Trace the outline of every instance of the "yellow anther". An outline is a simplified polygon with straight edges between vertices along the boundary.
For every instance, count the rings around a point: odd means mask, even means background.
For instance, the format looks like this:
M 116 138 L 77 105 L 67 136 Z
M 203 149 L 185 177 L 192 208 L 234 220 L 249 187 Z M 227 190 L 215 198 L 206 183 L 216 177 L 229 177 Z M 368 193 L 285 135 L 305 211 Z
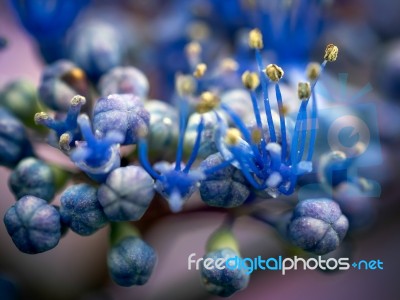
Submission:
M 254 128 L 251 133 L 251 137 L 253 142 L 257 144 L 260 143 L 260 142 L 262 138 L 262 130 L 259 128 Z
M 259 77 L 257 73 L 247 71 L 243 73 L 242 78 L 242 82 L 245 87 L 250 90 L 254 90 L 259 86 L 260 82 Z
M 225 58 L 221 61 L 220 65 L 220 69 L 224 72 L 233 72 L 238 70 L 239 66 L 238 62 L 231 58 Z
M 255 28 L 249 32 L 249 47 L 253 49 L 262 49 L 263 47 L 263 39 L 261 31 L 259 29 Z
M 198 42 L 194 41 L 193 41 L 189 43 L 185 46 L 185 51 L 187 56 L 190 57 L 196 57 L 200 55 L 202 50 L 201 46 Z
M 70 103 L 72 106 L 83 105 L 86 103 L 86 98 L 80 95 L 77 95 L 72 98 Z
M 200 96 L 199 102 L 196 107 L 196 112 L 197 112 L 202 114 L 210 111 L 214 109 L 219 105 L 220 101 L 220 100 L 217 95 L 209 91 L 205 91 L 207 92 L 203 92 Z
M 192 95 L 196 89 L 196 83 L 194 78 L 190 75 L 178 75 L 176 78 L 175 86 L 177 91 L 179 95 Z
M 36 124 L 40 124 L 43 120 L 47 120 L 49 117 L 49 115 L 47 113 L 43 112 L 39 112 L 35 114 L 34 119 L 34 120 Z
M 238 129 L 234 128 L 231 128 L 227 130 L 227 133 L 225 137 L 225 142 L 229 145 L 237 145 L 241 138 L 241 133 Z
M 207 70 L 207 65 L 203 63 L 201 63 L 197 65 L 195 71 L 193 72 L 193 76 L 197 78 L 199 78 L 203 77 L 205 73 Z
M 64 74 L 62 75 L 61 80 L 62 80 L 68 83 L 78 82 L 82 80 L 85 80 L 86 78 L 85 72 L 81 69 L 77 67 L 75 67 L 73 68 Z
M 308 64 L 306 70 L 306 74 L 307 78 L 311 81 L 315 81 L 319 76 L 321 71 L 321 65 L 315 62 L 312 62 Z
M 298 85 L 298 95 L 299 99 L 304 101 L 305 100 L 309 99 L 311 95 L 311 87 L 309 82 L 299 82 Z
M 328 44 L 325 51 L 324 59 L 327 61 L 332 62 L 336 60 L 338 55 L 338 51 L 339 51 L 338 47 L 333 44 Z
M 70 146 L 71 138 L 70 134 L 66 133 L 65 133 L 61 135 L 59 139 L 59 145 L 60 149 L 65 150 L 63 151 L 68 151 L 70 150 Z
M 266 67 L 265 72 L 268 78 L 272 81 L 277 82 L 283 77 L 284 73 L 283 69 L 278 66 L 279 65 L 274 64 L 270 64 Z

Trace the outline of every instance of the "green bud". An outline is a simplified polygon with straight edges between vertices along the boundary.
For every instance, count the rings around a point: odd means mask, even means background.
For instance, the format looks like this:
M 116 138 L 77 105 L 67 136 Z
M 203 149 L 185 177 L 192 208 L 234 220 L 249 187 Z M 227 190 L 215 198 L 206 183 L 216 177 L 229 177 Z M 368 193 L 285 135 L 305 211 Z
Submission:
M 29 82 L 25 80 L 16 80 L 7 85 L 4 89 L 0 96 L 0 105 L 4 107 L 23 122 L 26 126 L 39 131 L 45 132 L 47 130 L 42 126 L 37 126 L 34 122 L 34 117 L 35 113 L 39 111 L 43 111 L 43 107 L 39 103 L 35 87 Z

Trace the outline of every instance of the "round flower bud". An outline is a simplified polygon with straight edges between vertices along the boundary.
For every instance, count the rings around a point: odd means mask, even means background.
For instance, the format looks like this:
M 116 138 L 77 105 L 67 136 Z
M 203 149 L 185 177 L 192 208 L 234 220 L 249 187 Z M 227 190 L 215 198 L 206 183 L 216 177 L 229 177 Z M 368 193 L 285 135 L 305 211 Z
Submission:
M 176 142 L 178 140 L 179 130 L 178 122 L 175 121 L 178 119 L 178 113 L 176 109 L 168 103 L 156 100 L 147 101 L 144 105 L 145 109 L 149 112 L 150 116 L 150 120 L 149 131 L 147 136 L 148 142 L 148 147 L 150 151 L 162 151 L 165 156 L 171 155 L 175 156 L 175 152 L 171 150 L 172 147 Z
M 219 250 L 208 253 L 204 256 L 203 264 L 201 266 L 201 276 L 203 284 L 208 292 L 212 294 L 217 295 L 221 297 L 228 297 L 236 292 L 246 288 L 249 282 L 249 274 L 247 274 L 244 268 L 238 268 L 228 267 L 229 263 L 222 270 L 214 266 L 214 268 L 206 268 L 204 265 L 204 261 L 211 258 L 214 263 L 219 259 L 226 261 L 230 259 L 236 260 L 235 259 L 239 258 L 239 254 L 230 248 L 224 248 Z
M 154 181 L 143 168 L 136 166 L 128 166 L 115 169 L 108 177 L 105 183 L 101 185 L 98 191 L 98 199 L 103 208 L 105 213 L 109 220 L 114 221 L 133 221 L 138 220 L 143 216 L 155 194 L 154 187 Z
M 55 179 L 51 167 L 42 161 L 35 158 L 30 157 L 22 160 L 16 167 L 11 174 L 9 180 L 9 185 L 13 193 L 16 197 L 18 199 L 28 195 L 34 196 L 46 200 L 48 203 L 52 200 L 55 194 Z
M 108 254 L 107 263 L 111 277 L 118 285 L 127 287 L 135 285 L 142 285 L 146 283 L 150 277 L 157 262 L 157 257 L 153 248 L 141 239 L 136 237 L 127 237 L 118 242 L 117 244 L 113 245 Z
M 312 199 L 301 201 L 298 203 L 294 210 L 292 218 L 288 226 L 288 237 L 291 242 L 302 249 L 317 254 L 326 254 L 336 249 L 343 239 L 347 232 L 349 225 L 347 218 L 342 213 L 339 206 L 335 201 L 324 198 L 320 199 Z
M 104 136 L 109 132 L 114 131 L 120 131 L 124 136 L 124 140 L 121 145 L 135 144 L 139 136 L 142 132 L 147 132 L 150 120 L 150 114 L 144 109 L 143 105 L 137 96 L 130 94 L 121 94 L 123 95 L 113 94 L 115 95 L 110 95 L 106 98 L 100 98 L 95 104 L 93 116 L 93 128 Z
M 98 200 L 97 193 L 97 189 L 87 184 L 81 184 L 77 185 L 71 186 L 65 190 L 61 196 L 61 205 L 60 209 L 61 221 L 78 234 L 84 236 L 90 235 L 107 224 L 107 218 L 104 213 L 103 209 Z
M 85 73 L 73 63 L 67 60 L 60 60 L 48 66 L 44 70 L 39 88 L 39 95 L 41 100 L 45 105 L 54 110 L 63 112 L 67 112 L 70 106 L 70 102 L 73 97 L 78 94 L 86 94 L 87 90 L 87 83 Z
M 32 196 L 25 196 L 15 203 L 6 213 L 4 217 L 4 222 L 7 230 L 17 248 L 24 253 L 33 254 L 44 252 L 54 248 L 59 242 L 61 235 L 60 215 L 56 208 L 48 204 L 45 200 Z
M 0 96 L 0 102 L 2 106 L 12 113 L 27 126 L 38 129 L 34 122 L 34 113 L 41 110 L 38 99 L 37 95 L 36 88 L 31 82 L 24 80 L 16 80 L 5 86 Z
M 207 204 L 211 206 L 231 208 L 229 207 L 236 207 L 242 205 L 250 195 L 250 190 L 247 182 L 240 170 L 231 165 L 227 165 L 229 166 L 207 175 L 205 179 L 201 181 L 200 190 L 201 199 Z M 200 168 L 205 172 L 209 169 L 219 165 L 225 161 L 220 154 L 216 153 L 211 155 L 200 164 Z
M 149 90 L 149 83 L 147 78 L 142 71 L 134 67 L 115 67 L 101 77 L 99 84 L 99 89 L 102 97 L 106 97 L 112 94 L 133 94 L 143 100 L 147 98 Z
M 33 155 L 32 147 L 29 141 L 23 124 L 6 110 L 0 107 L 0 165 L 10 167 L 14 167 L 19 161 L 25 157 Z

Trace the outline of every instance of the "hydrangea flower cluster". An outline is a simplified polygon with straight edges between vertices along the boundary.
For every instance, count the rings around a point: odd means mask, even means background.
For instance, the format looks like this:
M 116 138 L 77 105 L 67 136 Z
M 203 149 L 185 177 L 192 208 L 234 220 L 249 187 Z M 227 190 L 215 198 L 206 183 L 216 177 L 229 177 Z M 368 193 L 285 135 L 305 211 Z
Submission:
M 4 215 L 4 224 L 16 247 L 24 253 L 33 254 L 44 252 L 56 247 L 68 228 L 76 234 L 87 236 L 110 224 L 110 246 L 107 262 L 111 279 L 121 286 L 143 285 L 148 281 L 157 263 L 157 253 L 140 235 L 133 222 L 139 222 L 147 212 L 154 198 L 161 197 L 166 200 L 172 213 L 179 213 L 191 199 L 200 198 L 204 205 L 225 209 L 230 219 L 209 238 L 205 258 L 224 259 L 240 255 L 238 245 L 232 231 L 234 221 L 242 207 L 247 206 L 243 213 L 273 226 L 287 243 L 310 253 L 324 255 L 337 249 L 349 230 L 360 228 L 367 224 L 371 214 L 370 205 L 362 193 L 367 189 L 366 182 L 346 172 L 355 161 L 338 150 L 315 160 L 314 151 L 317 134 L 318 108 L 315 87 L 327 63 L 336 61 L 339 48 L 332 44 L 327 45 L 321 64 L 311 63 L 306 70 L 308 81 L 298 83 L 298 111 L 294 118 L 287 113 L 288 107 L 279 83 L 285 71 L 275 63 L 266 64 L 263 57 L 264 37 L 258 28 L 248 32 L 248 47 L 253 51 L 256 70 L 252 70 L 254 64 L 241 66 L 235 60 L 224 60 L 222 66 L 210 67 L 201 61 L 201 44 L 191 41 L 185 49 L 190 72 L 176 75 L 174 96 L 166 102 L 149 99 L 149 81 L 142 71 L 132 66 L 120 66 L 119 56 L 103 69 L 97 66 L 90 68 L 80 61 L 86 47 L 80 45 L 71 57 L 80 57 L 74 61 L 58 60 L 46 67 L 39 87 L 40 103 L 33 96 L 26 107 L 41 108 L 34 116 L 22 112 L 24 108 L 13 107 L 8 100 L 11 93 L 3 93 L 0 111 L 0 164 L 12 169 L 8 184 L 17 201 Z M 313 171 L 318 172 L 320 182 L 333 193 L 331 198 L 316 198 L 300 201 L 273 221 L 265 211 L 258 211 L 254 203 L 293 195 L 299 185 L 298 178 Z M 199 274 L 208 293 L 224 297 L 246 288 L 250 277 L 242 270 L 209 270 L 203 266 Z M 29 138 L 35 134 L 63 152 L 77 168 L 72 172 L 50 163 L 36 155 Z M 240 77 L 243 87 L 232 88 L 221 83 L 229 72 L 236 83 Z M 26 118 L 34 119 L 35 123 L 48 129 L 44 132 L 33 126 L 34 133 L 27 134 Z M 50 203 L 60 193 L 60 208 Z M 71 177 L 80 178 L 71 185 L 63 189 Z M 41 37 L 38 27 L 32 34 Z M 78 2 L 71 1 L 73 12 Z M 98 87 L 94 93 L 89 86 Z M 349 190 L 355 197 L 348 197 Z M 245 71 L 238 75 L 237 69 Z M 53 34 L 63 35 L 62 31 Z

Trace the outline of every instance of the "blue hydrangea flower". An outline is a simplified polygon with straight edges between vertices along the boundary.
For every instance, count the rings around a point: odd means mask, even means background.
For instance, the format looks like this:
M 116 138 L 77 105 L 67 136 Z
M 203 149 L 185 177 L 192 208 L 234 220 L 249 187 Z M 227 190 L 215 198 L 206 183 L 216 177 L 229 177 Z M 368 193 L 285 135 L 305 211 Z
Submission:
M 306 251 L 312 252 L 316 254 L 325 254 L 334 250 L 337 248 L 343 239 L 347 232 L 349 225 L 347 218 L 343 215 L 338 204 L 332 200 L 323 198 L 321 199 L 312 199 L 300 201 L 294 210 L 292 218 L 288 227 L 288 238 L 292 243 Z
M 196 159 L 200 147 L 202 132 L 204 128 L 204 121 L 202 118 L 197 128 L 197 135 L 191 155 L 186 165 L 182 163 L 184 143 L 184 134 L 187 127 L 187 119 L 189 108 L 189 104 L 184 100 L 180 100 L 179 131 L 179 135 L 178 146 L 176 154 L 176 161 L 172 164 L 165 161 L 160 162 L 154 165 L 154 169 L 150 164 L 147 157 L 148 149 L 147 141 L 143 136 L 139 141 L 139 158 L 141 163 L 144 168 L 156 181 L 155 188 L 168 202 L 170 207 L 173 212 L 177 212 L 181 210 L 185 201 L 187 201 L 197 188 L 201 179 L 204 178 L 204 174 L 200 171 L 190 171 L 191 168 Z
M 19 250 L 25 253 L 34 254 L 47 251 L 55 247 L 59 242 L 61 235 L 60 215 L 56 208 L 48 204 L 45 200 L 32 196 L 25 196 L 16 202 L 6 213 L 4 217 L 4 222 L 8 233 Z
M 81 184 L 68 187 L 61 196 L 61 205 L 60 209 L 61 221 L 68 226 L 75 232 L 82 236 L 90 235 L 107 224 L 108 219 L 104 213 L 97 196 L 97 189 L 87 184 Z
M 86 74 L 73 63 L 67 60 L 60 60 L 49 65 L 44 69 L 38 91 L 41 101 L 47 106 L 56 111 L 65 112 L 69 111 L 71 99 L 78 94 L 85 95 L 87 91 Z
M 316 137 L 317 108 L 314 88 L 321 73 L 328 61 L 335 61 L 338 50 L 335 45 L 328 45 L 325 53 L 324 60 L 321 66 L 314 69 L 310 76 L 311 83 L 299 83 L 298 95 L 301 102 L 290 144 L 288 140 L 287 122 L 284 112 L 282 94 L 278 82 L 285 73 L 279 66 L 271 64 L 264 68 L 260 49 L 263 47 L 262 34 L 257 28 L 249 33 L 249 46 L 254 49 L 258 68 L 258 74 L 247 71 L 243 73 L 242 80 L 244 85 L 249 91 L 252 103 L 256 127 L 249 128 L 234 111 L 224 104 L 220 106 L 236 125 L 237 129 L 229 129 L 220 122 L 217 146 L 220 152 L 226 160 L 234 160 L 234 165 L 238 167 L 251 185 L 257 190 L 264 191 L 276 198 L 280 194 L 289 195 L 293 193 L 296 186 L 298 176 L 311 171 L 312 167 L 312 159 Z M 276 132 L 276 125 L 271 108 L 268 88 L 270 80 L 275 86 L 275 97 L 278 105 L 279 119 L 279 133 Z M 260 84 L 264 110 L 260 110 L 256 90 Z M 311 97 L 312 101 L 311 112 L 307 112 L 307 107 Z M 305 153 L 307 140 L 309 152 Z M 263 113 L 265 118 L 267 124 L 263 124 Z M 307 121 L 309 117 L 312 121 L 309 126 Z M 306 139 L 309 132 L 310 138 Z M 265 133 L 265 125 L 267 129 Z
M 112 94 L 132 94 L 138 97 L 143 101 L 143 100 L 147 99 L 149 90 L 149 83 L 147 78 L 144 73 L 140 70 L 134 67 L 115 67 L 107 73 L 102 76 L 99 82 L 99 88 L 101 96 L 106 97 Z
M 119 285 L 127 287 L 135 285 L 143 285 L 149 280 L 157 261 L 157 257 L 153 248 L 141 239 L 136 237 L 128 237 L 120 241 L 109 250 L 107 261 L 109 272 L 113 281 Z
M 72 161 L 92 179 L 101 182 L 105 181 L 109 173 L 120 166 L 121 161 L 120 156 L 119 143 L 123 142 L 123 135 L 118 131 L 111 131 L 106 134 L 108 135 L 102 136 L 98 131 L 96 135 L 94 135 L 92 130 L 90 121 L 87 115 L 82 114 L 78 118 L 78 123 L 85 141 L 80 142 L 76 142 L 76 148 L 71 153 L 70 157 Z
M 24 127 L 22 123 L 12 115 L 5 109 L 0 107 L 0 165 L 11 167 L 15 166 L 19 161 L 25 157 L 33 155 L 33 150 L 30 142 L 27 135 Z
M 109 220 L 116 221 L 132 221 L 139 220 L 143 215 L 147 209 L 155 194 L 154 187 L 154 180 L 149 176 L 145 170 L 137 166 L 128 166 L 115 169 L 107 178 L 106 182 L 101 185 L 98 191 L 98 199 L 103 208 L 105 213 Z
M 121 95 L 116 94 L 110 95 L 106 98 L 100 98 L 95 105 L 93 115 L 93 123 L 94 129 L 104 135 L 111 131 L 118 131 L 125 135 L 122 143 L 123 145 L 134 144 L 136 143 L 140 134 L 147 133 L 150 120 L 150 115 L 144 108 L 138 97 L 132 94 L 125 94 Z
M 81 138 L 81 134 L 78 125 L 77 119 L 81 111 L 82 106 L 86 103 L 86 99 L 83 97 L 78 95 L 73 97 L 70 103 L 69 109 L 64 119 L 65 120 L 54 119 L 50 117 L 47 113 L 43 112 L 36 113 L 34 119 L 36 124 L 40 124 L 54 131 L 54 136 L 49 136 L 49 144 L 56 144 L 61 150 L 65 151 L 69 151 L 71 147 L 75 145 L 75 141 Z
M 12 172 L 9 179 L 9 185 L 16 198 L 19 199 L 27 195 L 34 196 L 46 200 L 48 203 L 52 200 L 55 194 L 55 186 L 54 175 L 50 166 L 38 159 L 30 157 L 22 160 L 20 162 Z
M 206 174 L 206 178 L 201 181 L 199 191 L 200 191 L 201 199 L 210 206 L 225 207 L 236 207 L 242 205 L 250 195 L 250 190 L 249 185 L 240 170 L 231 165 L 227 165 L 225 168 L 219 169 L 214 169 L 215 167 L 220 168 L 225 161 L 219 153 L 211 155 L 200 164 L 199 168 L 204 170 Z
M 243 268 L 234 268 L 234 269 L 225 267 L 224 269 L 220 270 L 214 267 L 214 268 L 210 270 L 205 268 L 204 263 L 201 266 L 201 276 L 203 284 L 209 293 L 223 297 L 228 297 L 235 293 L 247 287 L 249 280 L 249 276 Z M 219 250 L 208 253 L 204 257 L 203 263 L 208 258 L 212 258 L 214 262 L 218 259 L 222 259 L 226 260 L 232 258 L 239 257 L 239 254 L 229 248 L 224 248 Z

